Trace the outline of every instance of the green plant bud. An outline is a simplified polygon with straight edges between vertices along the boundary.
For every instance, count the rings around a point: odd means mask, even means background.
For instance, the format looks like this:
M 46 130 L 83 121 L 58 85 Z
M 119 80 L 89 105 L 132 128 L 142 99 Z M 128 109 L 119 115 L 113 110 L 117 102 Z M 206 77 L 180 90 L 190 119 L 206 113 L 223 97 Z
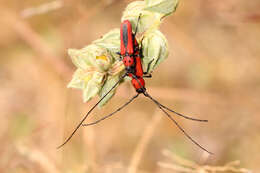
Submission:
M 71 57 L 73 63 L 78 68 L 74 74 L 72 80 L 67 86 L 71 88 L 83 89 L 83 98 L 84 102 L 88 101 L 99 93 L 101 96 L 106 89 L 110 87 L 110 88 L 114 85 L 114 81 L 119 80 L 119 75 L 123 72 L 125 68 L 122 62 L 114 59 L 118 59 L 118 55 L 107 50 L 117 47 L 113 45 L 119 45 L 116 40 L 120 41 L 118 37 L 119 33 L 114 29 L 112 33 L 111 31 L 102 38 L 93 42 L 97 44 L 92 44 L 88 46 L 78 50 L 74 49 L 69 49 L 68 52 Z M 99 106 L 103 106 L 114 94 L 109 94 Z M 104 46 L 108 46 L 108 49 L 106 47 Z M 110 43 L 110 39 L 112 42 Z M 110 55 L 114 54 L 114 56 Z
M 149 11 L 163 14 L 163 16 L 166 16 L 171 14 L 171 13 L 175 12 L 179 2 L 179 0 L 145 0 L 146 4 L 146 6 L 145 10 L 148 10 Z
M 73 78 L 69 84 L 68 83 L 68 87 L 80 89 L 84 90 L 83 91 L 83 98 L 84 102 L 86 102 L 99 93 L 103 85 L 104 81 L 104 80 L 108 74 L 111 70 L 112 65 L 114 70 L 113 72 L 116 73 L 117 68 L 114 67 L 115 66 L 113 58 L 107 50 L 96 45 L 93 45 L 93 44 L 79 50 L 73 49 L 69 49 L 68 53 L 71 57 L 72 61 L 78 69 L 76 71 L 73 76 Z
M 162 61 L 168 57 L 168 44 L 167 40 L 164 36 L 159 30 L 155 30 L 154 32 L 150 32 L 146 34 L 145 34 L 144 38 L 142 42 L 143 46 L 143 54 L 144 56 L 142 60 L 143 62 L 143 68 L 146 70 L 149 63 L 149 62 L 153 61 L 152 62 L 150 66 L 149 73 L 151 73 Z

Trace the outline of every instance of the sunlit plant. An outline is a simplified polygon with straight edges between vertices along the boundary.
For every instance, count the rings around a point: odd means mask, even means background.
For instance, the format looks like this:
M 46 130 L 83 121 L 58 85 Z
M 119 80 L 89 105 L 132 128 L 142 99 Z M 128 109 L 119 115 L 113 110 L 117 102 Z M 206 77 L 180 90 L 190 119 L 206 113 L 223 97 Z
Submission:
M 101 38 L 92 42 L 93 43 L 81 49 L 69 49 L 68 53 L 77 69 L 74 74 L 72 79 L 68 85 L 69 88 L 75 88 L 83 90 L 83 99 L 85 103 L 92 98 L 97 95 L 101 97 L 106 94 L 109 89 L 115 84 L 124 73 L 125 69 L 123 64 L 116 52 L 120 52 L 120 32 L 119 27 L 110 31 Z M 142 52 L 144 57 L 142 59 L 143 68 L 146 69 L 149 62 L 153 59 L 149 72 L 151 72 L 164 60 L 168 57 L 168 45 L 167 40 L 163 34 L 159 30 L 159 26 L 164 18 L 174 12 L 178 4 L 178 0 L 147 0 L 143 1 L 134 1 L 128 5 L 123 13 L 121 20 L 130 20 L 134 31 L 135 29 L 139 15 L 141 14 L 140 22 L 138 26 L 137 37 L 138 41 L 143 47 Z M 102 106 L 110 100 L 115 93 L 116 90 L 111 91 L 98 106 Z

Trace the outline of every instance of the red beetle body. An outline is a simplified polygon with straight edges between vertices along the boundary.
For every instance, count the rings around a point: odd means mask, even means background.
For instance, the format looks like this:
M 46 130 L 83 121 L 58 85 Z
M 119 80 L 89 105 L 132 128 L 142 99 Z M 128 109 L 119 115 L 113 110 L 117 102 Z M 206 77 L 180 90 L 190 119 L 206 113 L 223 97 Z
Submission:
M 122 22 L 120 30 L 120 38 L 121 42 L 120 47 L 120 54 L 123 58 L 123 62 L 125 66 L 128 76 L 132 78 L 132 84 L 136 90 L 137 92 L 141 92 L 143 87 L 144 89 L 145 87 L 145 82 L 143 78 L 143 71 L 140 54 L 140 49 L 137 41 L 134 34 L 132 32 L 132 26 L 129 20 L 126 20 Z M 136 78 L 133 77 L 134 74 Z

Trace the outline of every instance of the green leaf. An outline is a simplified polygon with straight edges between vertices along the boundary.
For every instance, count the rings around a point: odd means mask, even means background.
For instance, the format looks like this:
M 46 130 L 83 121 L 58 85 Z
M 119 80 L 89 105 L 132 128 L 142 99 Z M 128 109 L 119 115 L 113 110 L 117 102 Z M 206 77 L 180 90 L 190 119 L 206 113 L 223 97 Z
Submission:
M 91 64 L 87 61 L 86 57 L 87 55 L 84 54 L 84 52 L 83 54 L 81 50 L 73 49 L 68 49 L 68 53 L 71 58 L 74 65 L 79 68 L 83 69 L 87 69 L 90 65 Z
M 86 102 L 93 98 L 93 97 L 97 95 L 100 89 L 98 86 L 91 82 L 88 83 L 90 84 L 88 84 L 86 89 L 83 90 L 83 101 Z
M 103 81 L 104 79 L 104 75 L 102 73 L 96 72 L 95 72 L 93 76 L 89 82 L 87 84 L 86 88 L 83 89 L 83 98 L 84 102 L 87 102 L 88 101 L 99 93 L 102 86 Z
M 99 39 L 94 41 L 93 43 L 99 46 L 100 47 L 104 48 L 111 52 L 116 52 L 120 50 L 120 31 L 117 27 L 116 29 L 114 29 L 110 31 L 106 34 L 102 36 L 103 37 Z
M 126 7 L 126 8 L 121 19 L 121 21 L 128 20 L 131 22 L 132 26 L 132 30 L 135 31 L 136 28 L 139 15 L 141 15 L 140 21 L 139 21 L 137 33 L 139 34 L 139 33 L 141 34 L 150 30 L 157 29 L 159 26 L 161 22 L 161 20 L 162 14 L 151 12 L 147 10 L 143 10 L 146 8 L 146 5 L 144 1 L 135 1 L 131 3 Z
M 171 13 L 175 12 L 179 2 L 179 0 L 146 0 L 146 2 L 147 8 L 146 6 L 145 10 L 153 12 L 155 12 L 159 13 L 164 14 L 164 16 L 170 15 Z
M 73 75 L 73 77 L 71 81 L 70 82 L 67 87 L 69 88 L 84 89 L 85 89 L 89 81 L 93 76 L 94 71 L 88 71 L 80 69 L 77 69 Z
M 115 76 L 109 76 L 102 88 L 99 94 L 100 98 L 101 98 L 115 85 L 118 81 L 121 75 L 117 75 Z M 114 96 L 116 89 L 116 88 L 119 86 L 115 87 L 115 89 L 114 89 L 99 103 L 99 107 L 105 106 L 104 105 Z

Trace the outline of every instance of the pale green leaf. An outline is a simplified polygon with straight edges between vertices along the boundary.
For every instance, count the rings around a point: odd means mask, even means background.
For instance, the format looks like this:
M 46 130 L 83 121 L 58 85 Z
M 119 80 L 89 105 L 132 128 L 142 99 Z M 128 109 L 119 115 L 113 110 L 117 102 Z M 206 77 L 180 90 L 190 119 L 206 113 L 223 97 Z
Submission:
M 119 81 L 120 75 L 115 75 L 117 76 L 109 76 L 105 83 L 104 84 L 101 90 L 100 91 L 99 95 L 101 99 L 105 94 L 107 94 L 108 91 Z M 116 89 L 116 88 L 119 86 L 115 87 L 115 89 L 114 89 L 99 103 L 99 107 L 105 106 L 104 105 L 114 96 Z
M 89 82 L 89 83 L 86 88 L 86 89 L 83 90 L 83 101 L 86 102 L 93 98 L 93 97 L 97 95 L 100 89 L 100 87 L 99 87 L 92 82 Z
M 83 69 L 87 69 L 90 65 L 90 63 L 88 62 L 86 57 L 87 55 L 83 53 L 82 52 L 81 50 L 73 49 L 68 49 L 68 53 L 71 58 L 74 65 L 79 68 Z
M 101 47 L 106 49 L 110 52 L 118 52 L 120 49 L 120 31 L 117 27 L 116 29 L 114 29 L 110 31 L 106 34 L 102 36 L 103 37 L 99 39 L 94 41 L 93 43 Z
M 69 88 L 84 89 L 85 89 L 90 79 L 92 78 L 94 71 L 88 71 L 78 68 L 80 69 L 77 69 L 73 75 L 73 77 L 71 81 L 70 82 L 67 87 Z
M 180 0 L 146 0 L 146 5 L 148 6 L 144 9 L 152 12 L 156 12 L 159 13 L 164 14 L 164 16 L 168 15 L 174 12 L 175 12 L 176 9 L 178 5 L 179 1 Z
M 134 32 L 136 28 L 139 15 L 142 15 L 138 24 L 138 28 L 137 33 L 139 33 L 141 34 L 150 30 L 157 29 L 159 26 L 161 22 L 161 20 L 162 14 L 149 12 L 148 10 L 144 10 L 146 7 L 146 5 L 144 1 L 135 1 L 131 3 L 130 3 L 125 10 L 121 19 L 121 21 L 125 20 L 129 20 L 131 23 L 133 32 Z
M 99 93 L 101 88 L 103 84 L 104 76 L 102 73 L 96 72 L 93 75 L 93 76 L 89 81 L 83 91 L 83 98 L 84 102 L 87 102 L 88 101 Z

